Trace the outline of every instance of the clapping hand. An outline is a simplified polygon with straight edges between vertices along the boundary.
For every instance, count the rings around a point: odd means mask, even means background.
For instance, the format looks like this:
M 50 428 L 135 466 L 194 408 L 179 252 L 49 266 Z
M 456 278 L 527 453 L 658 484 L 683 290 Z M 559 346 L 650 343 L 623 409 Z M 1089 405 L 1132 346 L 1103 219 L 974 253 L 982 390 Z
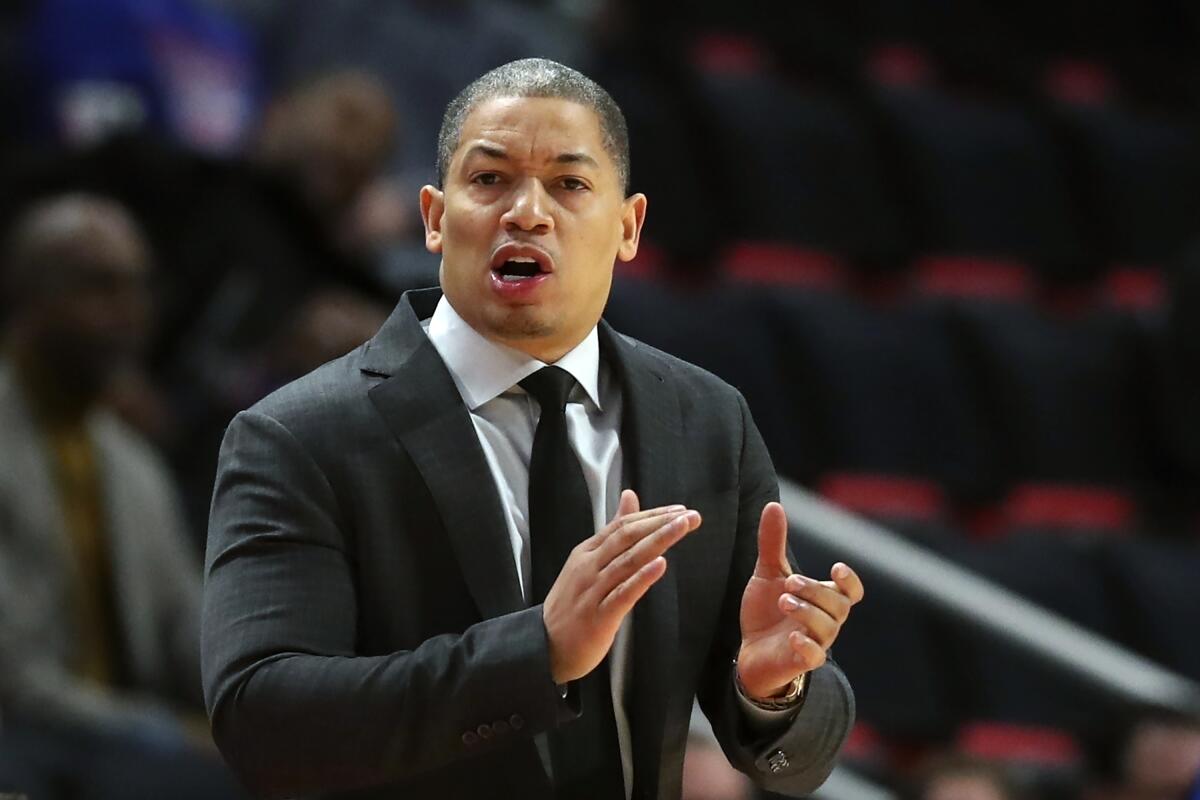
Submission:
M 665 574 L 667 566 L 663 553 L 700 526 L 700 513 L 679 505 L 640 510 L 637 494 L 626 489 L 621 495 L 617 513 L 608 525 L 575 547 L 548 593 L 543 606 L 543 618 L 549 642 L 551 672 L 555 683 L 562 684 L 583 677 L 598 666 L 610 649 L 623 620 L 654 583 Z

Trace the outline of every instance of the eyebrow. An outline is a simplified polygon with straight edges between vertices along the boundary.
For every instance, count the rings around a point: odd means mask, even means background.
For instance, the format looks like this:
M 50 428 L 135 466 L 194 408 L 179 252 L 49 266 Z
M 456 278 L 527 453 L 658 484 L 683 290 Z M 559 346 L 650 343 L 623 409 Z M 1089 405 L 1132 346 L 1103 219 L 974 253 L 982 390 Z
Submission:
M 569 152 L 558 155 L 555 159 L 556 163 L 563 164 L 569 164 L 582 163 L 595 168 L 599 168 L 598 162 L 593 158 L 585 153 L 579 152 Z
M 582 152 L 566 152 L 558 155 L 554 158 L 554 162 L 560 164 L 585 164 L 594 168 L 599 168 L 598 162 L 591 156 Z M 502 148 L 484 144 L 475 144 L 468 150 L 465 159 L 477 154 L 500 160 L 510 160 L 507 152 Z

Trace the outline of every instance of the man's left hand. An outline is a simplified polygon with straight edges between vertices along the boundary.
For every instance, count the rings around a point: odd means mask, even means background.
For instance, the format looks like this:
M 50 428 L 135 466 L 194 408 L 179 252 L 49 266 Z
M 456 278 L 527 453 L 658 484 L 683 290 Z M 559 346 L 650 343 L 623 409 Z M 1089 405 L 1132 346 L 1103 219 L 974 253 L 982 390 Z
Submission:
M 787 519 L 781 504 L 772 502 L 765 507 L 761 517 L 758 536 L 758 556 L 754 572 L 743 594 L 740 616 L 742 640 L 737 662 L 738 678 L 745 693 L 754 700 L 782 696 L 797 677 L 822 665 L 826 659 L 826 653 L 837 637 L 853 606 L 862 599 L 864 592 L 861 580 L 849 566 L 840 562 L 831 567 L 831 581 L 819 581 L 792 571 L 787 558 Z

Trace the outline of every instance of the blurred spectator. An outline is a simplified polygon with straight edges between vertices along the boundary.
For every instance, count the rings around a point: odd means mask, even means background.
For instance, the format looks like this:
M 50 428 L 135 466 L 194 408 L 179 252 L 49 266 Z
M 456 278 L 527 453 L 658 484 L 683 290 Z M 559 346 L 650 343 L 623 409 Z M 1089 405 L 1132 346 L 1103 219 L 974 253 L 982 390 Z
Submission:
M 179 239 L 170 244 L 171 265 L 158 364 L 180 411 L 180 431 L 173 458 L 185 487 L 190 515 L 200 529 L 207 514 L 220 439 L 230 417 L 277 387 L 368 339 L 400 294 L 373 270 L 375 246 L 401 223 L 388 217 L 405 211 L 370 195 L 379 185 L 381 165 L 393 146 L 397 123 L 394 107 L 377 81 L 362 73 L 344 72 L 318 77 L 274 100 L 246 162 L 230 164 L 206 177 Z M 348 316 L 364 313 L 366 321 L 298 335 L 341 346 L 298 373 L 273 358 L 283 336 L 319 323 L 304 307 L 326 291 L 355 299 L 339 304 Z M 350 327 L 360 332 L 361 338 L 338 336 Z M 436 263 L 421 284 L 436 280 Z
M 1200 773 L 1200 722 L 1168 717 L 1143 720 L 1136 726 L 1123 758 L 1124 788 L 1121 796 L 1130 800 L 1172 800 L 1183 796 Z
M 683 768 L 681 800 L 750 800 L 754 797 L 753 786 L 746 776 L 732 767 L 720 747 L 710 725 L 697 706 L 694 706 L 690 726 Z
M 268 107 L 253 155 L 261 166 L 289 179 L 309 208 L 322 220 L 334 226 L 331 232 L 351 251 L 361 244 L 350 236 L 357 231 L 351 215 L 380 172 L 396 141 L 397 115 L 384 86 L 363 72 L 338 72 L 318 78 L 274 100 Z
M 258 110 L 258 64 L 248 36 L 232 18 L 187 0 L 44 0 L 31 4 L 24 45 L 35 131 L 74 145 L 90 144 L 118 131 L 145 130 L 166 135 L 192 149 L 217 153 L 229 152 L 240 146 Z
M 380 83 L 364 73 L 342 72 L 316 77 L 275 98 L 244 158 L 220 158 L 194 153 L 147 135 L 116 135 L 90 148 L 14 159 L 0 181 L 0 217 L 9 216 L 35 198 L 80 189 L 119 198 L 143 225 L 164 268 L 155 273 L 156 323 L 148 360 L 152 372 L 169 395 L 165 406 L 131 380 L 122 380 L 114 394 L 122 410 L 168 451 L 184 490 L 185 503 L 195 531 L 204 531 L 220 437 L 230 416 L 272 389 L 280 369 L 261 370 L 270 349 L 304 304 L 324 290 L 357 293 L 363 303 L 377 298 L 388 309 L 408 285 L 392 286 L 378 273 L 378 251 L 418 214 L 392 196 L 395 192 L 381 178 L 381 167 L 392 148 L 398 125 L 394 107 Z M 437 261 L 423 251 L 421 271 L 410 276 L 421 287 L 436 282 Z
M 436 263 L 425 250 L 417 206 L 420 186 L 437 181 L 433 156 L 443 108 L 461 88 L 491 68 L 522 57 L 545 56 L 574 66 L 585 55 L 580 31 L 589 15 L 550 9 L 557 4 L 544 2 L 541 9 L 513 0 L 397 0 L 385 4 L 368 0 L 339 0 L 337 4 L 316 0 L 205 0 L 257 29 L 263 44 L 265 70 L 274 86 L 288 86 L 311 81 L 313 76 L 341 70 L 361 70 L 378 77 L 403 119 L 403 135 L 382 171 L 386 175 L 361 197 L 344 231 L 360 245 L 369 244 L 384 283 L 402 290 L 436 283 Z
M 1200 775 L 1200 719 L 1167 710 L 1149 710 L 1140 712 L 1118 737 L 1115 747 L 1097 753 L 1097 774 L 1088 795 L 1089 800 L 1189 800 Z
M 1020 796 L 1012 781 L 1000 767 L 989 762 L 966 755 L 950 755 L 936 760 L 922 772 L 913 795 L 916 800 L 1019 800 Z
M 389 310 L 384 306 L 350 292 L 333 290 L 324 290 L 317 293 L 301 306 L 266 349 L 267 362 L 263 367 L 273 371 L 277 376 L 273 383 L 280 385 L 289 382 L 350 351 L 374 335 L 386 319 Z
M 449 100 L 475 77 L 500 64 L 523 57 L 543 56 L 574 65 L 580 53 L 569 32 L 550 14 L 533 10 L 508 0 L 396 0 L 382 4 L 373 0 L 341 0 L 335 4 L 320 0 L 291 0 L 277 3 L 269 15 L 258 9 L 257 18 L 266 20 L 264 29 L 267 69 L 279 86 L 309 79 L 313 74 L 351 67 L 366 70 L 380 77 L 404 117 L 406 133 L 402 146 L 395 153 L 388 171 L 402 179 L 414 207 L 419 186 L 436 180 L 433 157 L 442 112 Z M 226 0 L 223 4 L 236 14 L 241 3 Z
M 18 789 L 36 800 L 67 798 L 229 797 L 230 785 L 203 728 L 172 710 L 199 705 L 198 642 L 200 571 L 190 556 L 170 477 L 146 443 L 100 404 L 113 377 L 134 362 L 147 329 L 149 252 L 129 213 L 109 200 L 70 194 L 43 201 L 19 219 L 3 256 L 3 295 L 8 305 L 0 368 L 0 575 L 0 791 Z
M 342 285 L 371 295 L 385 292 L 370 267 L 370 243 L 354 237 L 363 227 L 355 218 L 367 192 L 379 178 L 383 162 L 393 145 L 397 123 L 394 108 L 379 83 L 364 73 L 342 72 L 316 78 L 273 101 L 246 162 L 232 162 L 208 175 L 190 212 L 184 241 L 173 249 L 172 265 L 177 285 L 167 314 L 181 336 L 197 335 L 211 343 L 239 349 L 260 341 L 317 286 Z M 387 227 L 378 222 L 371 230 Z

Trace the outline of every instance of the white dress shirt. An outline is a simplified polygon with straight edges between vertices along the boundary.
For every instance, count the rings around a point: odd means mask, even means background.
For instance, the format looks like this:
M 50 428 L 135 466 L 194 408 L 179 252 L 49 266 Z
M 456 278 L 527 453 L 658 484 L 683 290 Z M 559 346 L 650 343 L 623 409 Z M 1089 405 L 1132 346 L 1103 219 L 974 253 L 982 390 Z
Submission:
M 421 324 L 447 367 L 468 410 L 504 508 L 508 532 L 523 593 L 529 601 L 530 545 L 528 514 L 529 463 L 540 410 L 538 402 L 518 385 L 520 381 L 547 365 L 519 351 L 487 339 L 465 322 L 443 295 L 430 319 Z M 555 363 L 578 381 L 565 407 L 569 441 L 578 458 L 592 502 L 594 529 L 599 530 L 615 516 L 622 486 L 622 457 L 619 437 L 623 396 L 610 368 L 600 361 L 597 329 L 593 328 L 584 340 Z M 610 660 L 611 689 L 627 799 L 632 792 L 632 754 L 626 696 L 631 659 L 631 615 L 625 619 L 615 639 Z M 742 708 L 753 725 L 769 725 L 792 712 L 767 711 L 754 706 L 742 697 Z M 539 750 L 548 765 L 545 735 L 538 737 Z

